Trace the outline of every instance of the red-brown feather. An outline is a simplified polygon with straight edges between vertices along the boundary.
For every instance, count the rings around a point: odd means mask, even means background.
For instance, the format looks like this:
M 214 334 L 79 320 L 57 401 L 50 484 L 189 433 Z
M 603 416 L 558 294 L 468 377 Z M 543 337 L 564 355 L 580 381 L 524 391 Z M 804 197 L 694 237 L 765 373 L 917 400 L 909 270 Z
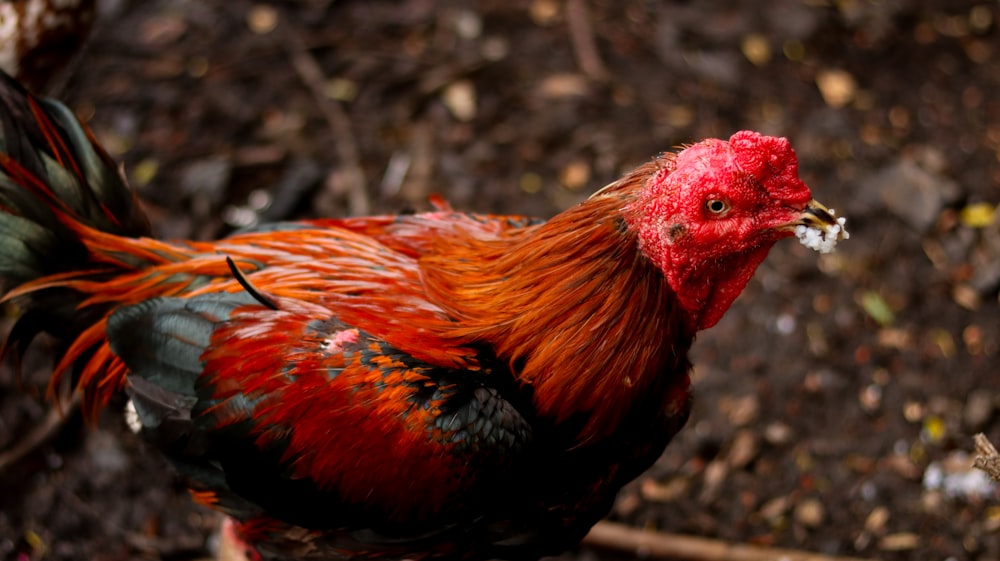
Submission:
M 343 337 L 343 342 L 367 344 L 372 356 L 372 368 L 362 364 L 359 353 L 317 352 L 330 346 L 331 336 L 318 337 L 303 330 L 310 322 L 339 314 L 338 298 L 330 298 L 324 308 L 279 299 L 280 312 L 249 308 L 234 314 L 239 317 L 214 333 L 211 348 L 203 356 L 206 375 L 204 383 L 214 387 L 213 397 L 219 403 L 203 412 L 217 428 L 246 419 L 229 417 L 227 400 L 235 398 L 255 400 L 252 436 L 263 450 L 282 440 L 286 447 L 280 460 L 293 468 L 292 478 L 310 479 L 322 490 L 337 490 L 345 502 L 382 509 L 393 523 L 428 519 L 463 493 L 463 485 L 454 485 L 461 468 L 456 458 L 427 449 L 425 427 L 432 425 L 442 409 L 433 401 L 421 407 L 409 399 L 410 387 L 430 379 L 388 355 L 382 355 L 382 344 L 368 333 Z M 226 377 L 241 373 L 239 381 Z

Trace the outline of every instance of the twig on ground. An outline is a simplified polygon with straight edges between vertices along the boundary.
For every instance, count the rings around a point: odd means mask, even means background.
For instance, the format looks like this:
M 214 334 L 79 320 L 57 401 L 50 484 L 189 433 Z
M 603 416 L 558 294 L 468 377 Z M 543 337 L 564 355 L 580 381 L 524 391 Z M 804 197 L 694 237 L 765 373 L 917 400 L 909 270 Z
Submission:
M 621 524 L 603 521 L 594 526 L 584 540 L 584 544 L 592 547 L 623 552 L 640 557 L 675 560 L 696 561 L 867 561 L 859 558 L 835 556 L 796 550 L 774 548 L 732 543 L 705 538 L 647 531 L 634 528 Z
M 64 401 L 52 404 L 44 418 L 23 438 L 8 449 L 0 452 L 0 474 L 43 444 L 55 435 L 79 406 L 81 402 L 81 392 L 74 392 L 72 398 L 67 404 L 63 405 Z
M 566 7 L 566 17 L 572 46 L 577 63 L 582 71 L 592 79 L 602 81 L 608 78 L 608 73 L 599 53 L 585 0 L 568 0 Z
M 985 472 L 995 481 L 1000 482 L 1000 454 L 995 447 L 984 434 L 979 433 L 974 436 L 975 449 L 976 455 L 973 466 Z
M 320 66 L 299 34 L 289 27 L 288 22 L 283 22 L 277 27 L 283 31 L 280 35 L 281 42 L 285 45 L 293 67 L 300 78 L 312 94 L 332 133 L 336 153 L 339 160 L 339 177 L 342 187 L 349 195 L 350 213 L 357 216 L 370 214 L 370 206 L 364 171 L 360 163 L 360 153 L 351 129 L 350 120 L 339 102 L 326 95 L 326 79 Z

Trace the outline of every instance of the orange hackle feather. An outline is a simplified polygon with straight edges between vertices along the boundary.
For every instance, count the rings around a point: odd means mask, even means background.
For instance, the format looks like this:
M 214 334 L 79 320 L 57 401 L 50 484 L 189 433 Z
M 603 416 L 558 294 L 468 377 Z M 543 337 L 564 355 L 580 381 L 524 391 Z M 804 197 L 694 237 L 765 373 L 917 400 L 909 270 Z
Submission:
M 508 361 L 522 383 L 532 387 L 538 412 L 561 422 L 581 414 L 588 417 L 579 434 L 580 443 L 605 437 L 617 430 L 637 397 L 671 384 L 677 389 L 664 407 L 681 407 L 687 391 L 687 380 L 659 376 L 662 371 L 681 367 L 693 334 L 662 275 L 640 254 L 634 233 L 625 228 L 623 210 L 651 176 L 669 164 L 670 158 L 660 158 L 637 168 L 633 173 L 551 220 L 512 237 L 485 240 L 468 234 L 436 239 L 437 247 L 419 262 L 428 295 L 460 321 L 444 326 L 443 335 L 474 341 L 489 341 L 501 358 Z

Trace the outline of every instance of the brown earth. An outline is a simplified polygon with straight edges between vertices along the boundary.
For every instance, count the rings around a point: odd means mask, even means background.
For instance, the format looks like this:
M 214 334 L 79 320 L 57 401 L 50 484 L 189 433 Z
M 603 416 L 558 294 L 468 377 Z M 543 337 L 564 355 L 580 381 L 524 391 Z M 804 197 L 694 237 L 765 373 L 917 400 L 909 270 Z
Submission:
M 81 114 L 124 167 L 163 236 L 209 238 L 257 221 L 293 217 L 426 209 L 428 194 L 441 194 L 459 209 L 550 216 L 657 152 L 697 139 L 751 129 L 789 137 L 800 155 L 802 175 L 818 197 L 848 217 L 852 237 L 835 254 L 820 256 L 793 242 L 779 245 L 721 324 L 701 336 L 695 350 L 697 404 L 689 425 L 656 466 L 623 493 L 612 518 L 643 528 L 827 553 L 897 560 L 1000 559 L 1000 498 L 993 488 L 947 489 L 933 475 L 946 473 L 949 484 L 976 483 L 964 455 L 976 430 L 997 438 L 1000 254 L 1000 34 L 996 1 L 880 1 L 669 2 L 600 0 L 484 0 L 477 2 L 303 0 L 299 2 L 109 0 L 88 46 L 54 92 Z M 0 557 L 21 560 L 193 559 L 206 556 L 215 516 L 194 506 L 164 463 L 124 430 L 117 415 L 108 414 L 94 431 L 72 416 L 56 437 L 0 475 Z M 0 450 L 16 444 L 47 412 L 38 394 L 49 364 L 42 347 L 21 388 L 7 369 L 0 376 Z M 566 558 L 597 559 L 611 555 L 581 547 Z

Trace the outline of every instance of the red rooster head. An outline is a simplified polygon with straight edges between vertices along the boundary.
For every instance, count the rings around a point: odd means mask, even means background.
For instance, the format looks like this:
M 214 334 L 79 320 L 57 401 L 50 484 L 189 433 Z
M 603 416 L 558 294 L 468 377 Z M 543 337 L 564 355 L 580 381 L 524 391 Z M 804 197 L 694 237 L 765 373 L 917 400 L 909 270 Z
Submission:
M 688 147 L 675 155 L 666 155 L 654 173 L 648 174 L 638 196 L 626 209 L 627 222 L 637 234 L 641 252 L 662 270 L 683 306 L 694 318 L 696 330 L 715 325 L 742 290 L 775 241 L 807 229 L 817 229 L 821 234 L 812 237 L 832 247 L 838 236 L 847 236 L 830 211 L 812 199 L 809 188 L 798 176 L 798 159 L 786 139 L 741 130 L 728 140 L 708 139 Z

